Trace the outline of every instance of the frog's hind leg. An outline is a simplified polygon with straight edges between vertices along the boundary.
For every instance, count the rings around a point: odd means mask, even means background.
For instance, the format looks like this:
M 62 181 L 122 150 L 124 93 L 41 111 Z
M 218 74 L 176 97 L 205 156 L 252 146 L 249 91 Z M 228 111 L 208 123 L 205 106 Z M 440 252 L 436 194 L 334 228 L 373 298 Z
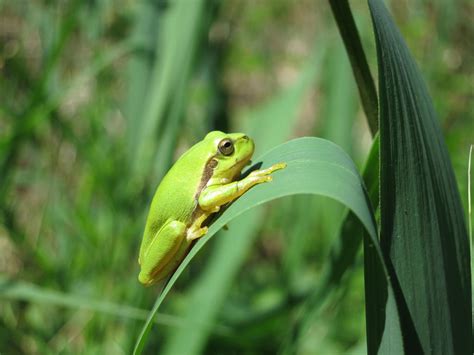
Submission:
M 187 246 L 183 244 L 186 234 L 186 225 L 180 221 L 174 220 L 168 220 L 156 234 L 147 248 L 141 260 L 141 270 L 138 278 L 140 282 L 146 285 L 150 285 L 165 278 L 168 274 L 168 270 L 173 269 L 174 265 L 180 262 L 175 260 L 180 258 L 179 254 Z
M 203 227 L 202 225 L 210 215 L 211 213 L 215 213 L 219 211 L 220 207 L 218 205 L 215 209 L 210 212 L 207 212 L 201 211 L 192 224 L 189 228 L 186 234 L 186 238 L 188 241 L 192 241 L 200 238 L 206 234 L 208 230 L 208 227 L 206 226 Z

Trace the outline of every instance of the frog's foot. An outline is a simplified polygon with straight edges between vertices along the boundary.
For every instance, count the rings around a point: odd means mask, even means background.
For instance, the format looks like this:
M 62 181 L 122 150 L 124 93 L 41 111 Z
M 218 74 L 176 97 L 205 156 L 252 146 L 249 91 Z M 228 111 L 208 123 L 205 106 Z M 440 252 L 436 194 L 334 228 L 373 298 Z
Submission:
M 259 182 L 267 182 L 272 180 L 272 177 L 270 176 L 269 175 L 278 170 L 282 169 L 286 167 L 286 163 L 278 163 L 273 165 L 268 168 L 260 170 L 256 170 L 250 173 L 249 178 L 254 179 Z
M 202 227 L 202 228 L 191 230 L 189 230 L 186 236 L 186 238 L 188 241 L 192 241 L 200 238 L 206 234 L 208 230 L 208 227 Z
M 280 170 L 286 168 L 287 164 L 283 162 L 279 162 L 281 163 L 277 163 L 266 169 L 263 169 L 263 171 L 268 171 L 268 174 L 273 173 L 275 171 Z

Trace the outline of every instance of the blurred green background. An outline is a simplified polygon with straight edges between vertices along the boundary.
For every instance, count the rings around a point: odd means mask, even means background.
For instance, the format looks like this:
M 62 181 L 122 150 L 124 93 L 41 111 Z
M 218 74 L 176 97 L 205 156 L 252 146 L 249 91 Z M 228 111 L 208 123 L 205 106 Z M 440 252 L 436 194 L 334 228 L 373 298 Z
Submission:
M 138 283 L 137 255 L 148 207 L 157 184 L 175 159 L 210 130 L 244 131 L 256 140 L 256 156 L 293 137 L 322 136 L 342 146 L 361 167 L 372 141 L 340 36 L 326 1 L 264 1 L 234 0 L 134 1 L 128 0 L 0 1 L 0 353 L 84 352 L 91 353 L 129 353 L 160 287 L 144 288 Z M 245 214 L 214 238 L 193 261 L 166 300 L 147 349 L 164 353 L 274 353 L 285 348 L 301 354 L 326 353 L 365 353 L 364 295 L 362 255 L 326 301 L 311 312 L 310 327 L 303 335 L 291 332 L 307 310 L 302 307 L 312 294 L 345 210 L 328 199 L 301 196 L 281 200 Z M 467 0 L 452 1 L 391 1 L 390 8 L 428 83 L 449 149 L 464 206 L 467 211 L 467 175 L 468 151 L 474 132 L 473 68 L 474 38 L 474 4 Z M 351 4 L 372 72 L 376 73 L 375 47 L 367 4 L 355 1 Z

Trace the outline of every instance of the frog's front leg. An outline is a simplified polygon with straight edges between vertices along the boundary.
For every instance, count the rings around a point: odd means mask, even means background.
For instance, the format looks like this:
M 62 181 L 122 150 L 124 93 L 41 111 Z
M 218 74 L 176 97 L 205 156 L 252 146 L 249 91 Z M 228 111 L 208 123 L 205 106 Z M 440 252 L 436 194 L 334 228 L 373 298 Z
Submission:
M 202 190 L 198 200 L 199 205 L 202 210 L 214 213 L 219 210 L 219 207 L 234 200 L 242 195 L 252 187 L 258 184 L 273 180 L 270 174 L 277 170 L 287 167 L 285 163 L 278 163 L 266 169 L 252 171 L 248 176 L 241 180 L 228 183 L 219 180 L 215 181 L 210 180 L 207 187 Z
M 175 268 L 175 257 L 181 247 L 186 235 L 186 225 L 182 222 L 169 219 L 160 229 L 155 235 L 150 243 L 146 248 L 139 261 L 141 268 L 141 270 L 138 278 L 141 283 L 148 286 L 164 278 L 169 272 L 171 270 Z

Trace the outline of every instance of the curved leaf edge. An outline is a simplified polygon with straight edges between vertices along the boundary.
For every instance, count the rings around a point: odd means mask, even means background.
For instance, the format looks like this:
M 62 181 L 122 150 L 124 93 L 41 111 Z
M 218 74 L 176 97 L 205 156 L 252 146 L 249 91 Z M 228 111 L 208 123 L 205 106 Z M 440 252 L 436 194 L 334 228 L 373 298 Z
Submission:
M 363 189 L 368 210 L 370 211 L 372 223 L 372 227 L 365 224 L 357 212 L 353 210 L 339 199 L 331 195 L 323 193 L 317 193 L 319 195 L 331 198 L 345 205 L 356 215 L 358 220 L 364 227 L 370 237 L 371 246 L 374 250 L 379 263 L 388 286 L 388 290 L 387 307 L 394 311 L 396 315 L 395 321 L 391 325 L 396 329 L 400 329 L 400 325 L 398 307 L 395 301 L 395 295 L 391 283 L 388 270 L 379 244 L 377 230 L 374 213 L 363 182 L 352 160 L 337 144 L 321 138 L 311 137 L 303 137 L 294 139 L 273 148 L 256 160 L 258 165 L 262 165 L 271 154 L 280 150 L 284 151 L 286 147 L 293 144 L 297 144 L 305 140 L 317 142 L 324 144 L 334 149 L 349 165 L 349 169 L 345 169 L 355 175 L 356 175 Z M 145 323 L 136 342 L 133 354 L 141 354 L 153 325 L 153 321 L 161 304 L 177 280 L 189 263 L 207 242 L 225 225 L 231 220 L 239 216 L 252 208 L 280 197 L 302 194 L 304 193 L 290 193 L 283 195 L 279 195 L 272 198 L 262 199 L 253 204 L 249 204 L 240 210 L 229 219 L 223 218 L 224 214 L 218 217 L 210 227 L 208 233 L 196 243 L 177 269 L 165 284 L 152 309 L 149 314 Z M 391 342 L 390 340 L 382 339 L 382 343 Z M 401 340 L 401 331 L 398 334 Z M 400 343 L 397 338 L 396 343 Z

